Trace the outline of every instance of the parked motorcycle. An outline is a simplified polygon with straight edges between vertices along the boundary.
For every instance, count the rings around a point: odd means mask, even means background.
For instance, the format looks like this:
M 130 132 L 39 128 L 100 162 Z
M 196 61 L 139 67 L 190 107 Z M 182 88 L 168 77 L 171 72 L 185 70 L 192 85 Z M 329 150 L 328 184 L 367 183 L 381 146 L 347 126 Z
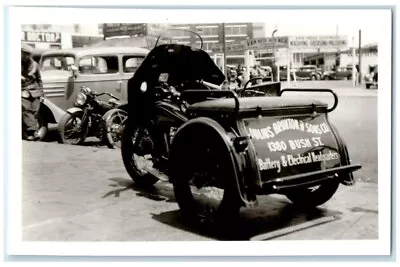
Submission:
M 238 214 L 240 207 L 252 207 L 257 205 L 257 196 L 276 193 L 285 195 L 294 203 L 310 207 L 321 205 L 332 197 L 340 184 L 354 185 L 353 171 L 360 169 L 361 165 L 352 165 L 344 142 L 328 119 L 327 114 L 336 108 L 339 100 L 333 91 L 324 89 L 282 89 L 273 96 L 257 89 L 268 85 L 254 85 L 247 91 L 246 87 L 238 94 L 229 90 L 221 90 L 220 85 L 226 78 L 206 52 L 202 50 L 202 39 L 197 33 L 193 33 L 200 39 L 200 49 L 178 44 L 158 44 L 147 56 L 128 83 L 128 117 L 122 135 L 121 152 L 124 165 L 131 178 L 139 185 L 150 186 L 160 180 L 173 183 L 175 198 L 183 214 L 192 219 L 206 218 L 214 221 L 230 223 Z M 285 92 L 297 91 L 306 92 L 319 90 L 334 95 L 334 106 L 330 108 L 322 102 L 295 98 L 289 99 L 280 96 Z
M 97 93 L 86 86 L 82 86 L 81 91 L 77 96 L 75 103 L 73 108 L 68 109 L 66 114 L 61 119 L 58 126 L 58 130 L 60 135 L 60 142 L 66 144 L 79 145 L 83 143 L 87 137 L 93 136 L 98 138 L 110 148 L 119 147 L 123 124 L 127 116 L 126 105 L 121 105 L 117 97 L 107 92 L 101 93 Z M 103 95 L 107 95 L 111 97 L 108 103 L 104 102 L 97 98 Z

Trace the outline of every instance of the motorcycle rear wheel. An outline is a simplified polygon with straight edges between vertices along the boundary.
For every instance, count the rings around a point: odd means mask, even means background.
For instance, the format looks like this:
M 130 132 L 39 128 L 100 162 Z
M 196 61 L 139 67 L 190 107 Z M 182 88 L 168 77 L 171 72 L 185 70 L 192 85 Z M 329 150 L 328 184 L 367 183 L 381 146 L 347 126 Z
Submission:
M 69 124 L 68 123 L 72 120 L 77 121 L 75 122 L 83 124 L 82 120 L 83 114 L 82 110 L 78 112 L 70 113 L 67 112 L 60 120 L 58 124 L 58 129 L 60 138 L 59 142 L 64 144 L 75 145 L 81 145 L 84 141 L 85 140 L 88 133 L 88 127 L 87 122 L 85 125 L 81 125 L 81 131 L 76 133 L 72 131 L 76 129 L 69 130 L 68 128 Z M 70 138 L 70 136 L 66 133 L 70 132 L 77 137 L 74 138 Z
M 110 148 L 115 148 L 113 147 L 121 148 L 121 141 L 123 129 L 123 126 L 127 118 L 127 112 L 124 111 L 119 109 L 112 109 L 107 112 L 103 117 L 104 121 L 104 128 L 105 126 L 103 140 L 106 145 Z
M 145 157 L 152 154 L 155 148 L 154 143 L 149 135 L 149 131 L 143 127 L 136 127 L 126 124 L 123 130 L 121 141 L 121 152 L 124 166 L 129 175 L 134 182 L 141 186 L 145 186 L 145 187 L 154 185 L 158 180 L 158 178 L 151 174 L 142 169 L 140 165 L 152 165 L 152 163 Z

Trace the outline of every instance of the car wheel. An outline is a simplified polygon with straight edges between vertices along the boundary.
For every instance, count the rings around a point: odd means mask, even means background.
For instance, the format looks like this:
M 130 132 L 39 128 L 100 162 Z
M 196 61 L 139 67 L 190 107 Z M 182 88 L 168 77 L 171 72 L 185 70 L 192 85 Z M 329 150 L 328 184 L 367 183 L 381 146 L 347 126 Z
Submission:
M 293 191 L 286 193 L 287 198 L 292 201 L 296 205 L 308 208 L 317 206 L 321 205 L 330 200 L 337 190 L 339 186 L 339 181 L 331 179 L 317 186 L 308 188 L 293 189 Z
M 315 81 L 317 78 L 315 75 L 312 75 L 311 78 L 311 80 Z

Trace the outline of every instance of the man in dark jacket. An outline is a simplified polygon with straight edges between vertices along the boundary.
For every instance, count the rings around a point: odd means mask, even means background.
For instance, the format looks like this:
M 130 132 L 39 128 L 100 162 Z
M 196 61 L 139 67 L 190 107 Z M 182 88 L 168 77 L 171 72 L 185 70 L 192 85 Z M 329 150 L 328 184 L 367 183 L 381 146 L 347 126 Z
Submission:
M 22 44 L 21 51 L 21 85 L 22 91 L 22 118 L 23 128 L 27 136 L 27 140 L 33 141 L 40 139 L 37 132 L 38 128 L 38 121 L 37 117 L 40 105 L 40 97 L 43 96 L 43 87 L 40 73 L 38 64 L 32 59 L 32 48 L 28 45 Z

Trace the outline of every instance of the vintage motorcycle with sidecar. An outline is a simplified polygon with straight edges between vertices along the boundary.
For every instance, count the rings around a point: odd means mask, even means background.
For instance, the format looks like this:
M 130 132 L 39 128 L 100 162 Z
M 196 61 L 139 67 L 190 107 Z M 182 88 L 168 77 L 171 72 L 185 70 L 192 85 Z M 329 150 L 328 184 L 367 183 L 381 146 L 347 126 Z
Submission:
M 331 93 L 336 101 L 331 109 L 324 103 L 314 100 L 281 97 L 283 93 L 294 91 L 308 92 L 307 89 L 288 89 L 278 90 L 275 96 L 269 96 L 257 86 L 253 86 L 249 97 L 246 87 L 237 92 L 220 89 L 219 85 L 224 81 L 225 77 L 206 52 L 186 45 L 164 43 L 156 46 L 148 55 L 128 83 L 128 117 L 122 135 L 121 150 L 124 166 L 133 180 L 143 186 L 150 186 L 160 180 L 173 183 L 175 198 L 183 214 L 192 219 L 207 218 L 216 221 L 230 220 L 239 213 L 240 207 L 254 207 L 257 203 L 257 196 L 276 193 L 287 196 L 293 203 L 308 207 L 320 206 L 332 197 L 340 184 L 351 185 L 355 183 L 352 172 L 362 167 L 351 163 L 347 149 L 337 130 L 328 119 L 327 114 L 335 109 L 339 100 L 333 91 L 324 88 L 319 91 Z

